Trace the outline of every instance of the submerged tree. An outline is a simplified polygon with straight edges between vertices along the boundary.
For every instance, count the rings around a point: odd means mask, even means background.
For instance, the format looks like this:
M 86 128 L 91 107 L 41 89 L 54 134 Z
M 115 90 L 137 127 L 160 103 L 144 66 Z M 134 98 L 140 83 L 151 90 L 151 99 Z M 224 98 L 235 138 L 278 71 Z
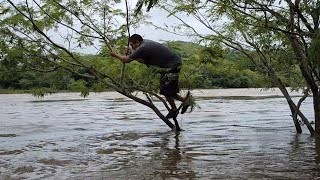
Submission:
M 128 75 L 124 73 L 120 75 L 114 76 L 108 74 L 108 65 L 100 61 L 89 61 L 78 55 L 79 50 L 89 47 L 95 47 L 99 43 L 110 50 L 115 46 L 122 46 L 126 43 L 127 31 L 129 26 L 129 9 L 126 1 L 112 0 L 99 1 L 89 0 L 79 1 L 73 0 L 69 1 L 59 0 L 32 0 L 18 1 L 7 0 L 7 2 L 1 2 L 1 22 L 0 22 L 2 41 L 1 59 L 4 59 L 17 62 L 17 66 L 24 66 L 40 72 L 49 72 L 63 69 L 81 78 L 74 87 L 81 91 L 83 96 L 88 95 L 89 91 L 85 84 L 89 81 L 95 84 L 95 88 L 103 86 L 110 88 L 127 97 L 152 109 L 160 119 L 162 119 L 171 129 L 181 130 L 176 119 L 174 119 L 174 125 L 162 114 L 161 109 L 154 104 L 155 99 L 163 103 L 163 107 L 170 110 L 165 100 L 150 88 L 144 87 L 136 82 L 134 78 L 130 76 L 130 81 L 122 81 L 123 77 Z M 126 10 L 114 8 L 121 3 L 126 3 L 127 8 Z M 135 92 L 142 92 L 146 98 L 142 98 Z M 131 20 L 130 25 L 134 25 L 138 22 Z M 38 95 L 43 95 L 46 93 L 42 91 Z M 106 60 L 112 58 L 106 56 Z
M 270 79 L 281 91 L 286 99 L 291 110 L 294 123 L 298 133 L 302 132 L 297 116 L 299 116 L 307 126 L 312 135 L 314 130 L 307 119 L 299 109 L 303 101 L 308 95 L 310 89 L 313 96 L 315 119 L 315 131 L 320 135 L 320 97 L 318 85 L 320 79 L 318 65 L 319 53 L 317 53 L 319 41 L 319 25 L 320 3 L 313 1 L 294 1 L 288 0 L 284 1 L 270 0 L 272 1 L 254 0 L 250 1 L 244 0 L 227 0 L 215 1 L 211 0 L 203 1 L 188 0 L 178 1 L 159 1 L 158 6 L 168 12 L 168 16 L 173 16 L 180 21 L 179 25 L 173 27 L 172 32 L 195 37 L 205 44 L 219 44 L 223 47 L 227 48 L 231 48 L 243 53 L 244 56 L 251 61 L 255 68 L 263 74 L 267 75 Z M 297 104 L 293 102 L 286 87 L 286 85 L 304 89 L 305 94 Z M 202 29 L 198 26 L 193 26 L 189 20 L 194 20 L 202 25 Z M 304 81 L 296 81 L 299 79 L 304 79 Z M 171 31 L 166 28 L 165 31 Z M 201 31 L 206 28 L 205 32 Z M 154 1 L 150 2 L 154 5 Z

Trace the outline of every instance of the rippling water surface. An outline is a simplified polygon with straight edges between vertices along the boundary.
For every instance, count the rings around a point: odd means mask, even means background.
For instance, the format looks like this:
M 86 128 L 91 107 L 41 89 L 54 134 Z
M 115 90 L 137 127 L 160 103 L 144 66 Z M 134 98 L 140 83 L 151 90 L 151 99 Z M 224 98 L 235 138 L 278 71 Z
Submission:
M 319 169 L 320 151 L 314 138 L 310 137 L 308 130 L 303 125 L 303 134 L 297 135 L 290 116 L 290 112 L 285 100 L 279 97 L 279 93 L 274 91 L 263 91 L 252 89 L 235 89 L 231 90 L 207 90 L 194 92 L 199 106 L 192 113 L 178 116 L 178 120 L 184 131 L 177 133 L 172 131 L 148 108 L 113 92 L 109 92 L 98 94 L 91 94 L 88 98 L 84 99 L 75 94 L 56 94 L 42 99 L 38 99 L 26 94 L 14 95 L 0 95 L 0 179 L 155 179 L 317 179 L 320 175 Z M 311 97 L 303 104 L 302 108 L 308 118 L 313 119 Z M 300 98 L 294 97 L 295 102 Z

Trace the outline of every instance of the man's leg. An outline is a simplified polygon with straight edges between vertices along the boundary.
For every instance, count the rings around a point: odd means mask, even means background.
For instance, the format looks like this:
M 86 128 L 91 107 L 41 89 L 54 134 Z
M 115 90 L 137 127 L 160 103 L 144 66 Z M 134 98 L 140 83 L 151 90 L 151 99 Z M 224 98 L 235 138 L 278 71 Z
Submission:
M 169 119 L 170 118 L 174 118 L 178 115 L 178 111 L 176 105 L 174 101 L 174 99 L 181 101 L 184 99 L 176 94 L 179 92 L 178 78 L 179 80 L 179 73 L 180 69 L 175 69 L 168 73 L 161 74 L 160 85 L 160 94 L 164 95 L 168 103 L 170 104 L 171 108 L 169 111 L 169 112 L 166 117 Z
M 169 119 L 169 118 L 173 118 L 177 116 L 178 112 L 177 108 L 174 101 L 174 98 L 170 96 L 165 96 L 165 97 L 167 101 L 170 105 L 171 106 L 171 110 L 169 112 L 166 117 Z
M 181 110 L 181 114 L 184 114 L 190 105 L 191 104 L 186 103 L 186 102 L 188 99 L 190 95 L 190 94 L 189 90 L 186 96 L 187 97 L 182 97 L 177 94 L 176 95 L 174 98 L 182 102 L 182 106 L 183 105 Z
M 174 98 L 169 96 L 165 96 L 166 100 L 167 100 L 171 107 L 171 109 L 176 110 L 177 110 L 177 108 L 174 101 Z

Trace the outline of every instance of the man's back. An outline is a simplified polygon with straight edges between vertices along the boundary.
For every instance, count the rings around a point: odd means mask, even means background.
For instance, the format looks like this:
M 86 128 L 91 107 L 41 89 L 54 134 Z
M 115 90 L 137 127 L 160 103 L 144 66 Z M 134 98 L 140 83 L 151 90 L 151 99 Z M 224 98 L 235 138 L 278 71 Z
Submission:
M 153 65 L 158 66 L 162 68 L 170 68 L 179 66 L 181 64 L 181 60 L 179 56 L 168 48 L 166 46 L 154 41 L 145 39 L 141 44 L 130 56 L 130 58 L 135 59 L 142 59 L 146 65 Z

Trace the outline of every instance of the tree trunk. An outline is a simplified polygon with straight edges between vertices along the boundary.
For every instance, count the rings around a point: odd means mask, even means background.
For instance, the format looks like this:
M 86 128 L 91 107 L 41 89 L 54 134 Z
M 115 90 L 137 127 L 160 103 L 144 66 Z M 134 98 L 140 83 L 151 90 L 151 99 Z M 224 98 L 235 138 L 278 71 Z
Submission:
M 302 130 L 297 118 L 296 118 L 297 116 L 295 115 L 299 115 L 304 123 L 307 127 L 309 131 L 312 136 L 314 135 L 314 129 L 308 120 L 300 110 L 297 106 L 292 100 L 292 99 L 289 94 L 286 88 L 284 87 L 279 86 L 279 88 L 286 99 L 291 111 L 293 119 L 293 121 L 295 125 L 297 133 L 302 133 Z
M 289 100 L 289 102 L 287 98 L 287 101 L 289 105 L 291 111 L 294 124 L 296 128 L 297 133 L 300 133 L 298 134 L 302 133 L 302 131 L 301 127 L 297 118 L 298 117 L 294 115 L 297 114 L 295 109 L 295 105 L 292 100 Z
M 297 133 L 302 133 L 302 130 L 297 118 L 294 118 L 297 116 L 294 116 L 294 115 L 296 111 L 294 107 L 295 105 L 292 100 L 285 86 L 282 82 L 277 76 L 274 71 L 270 68 L 268 68 L 269 72 L 269 75 L 274 82 L 275 82 L 282 93 L 286 99 L 289 106 L 292 114 L 293 120 L 296 130 Z
M 176 118 L 176 117 L 173 118 L 175 125 L 175 130 L 177 131 L 181 131 L 181 129 Z
M 320 135 L 320 114 L 319 107 L 320 109 L 319 102 L 320 99 L 318 90 L 319 89 L 311 71 L 312 68 L 308 62 L 303 44 L 303 43 L 300 42 L 298 37 L 294 35 L 290 34 L 286 34 L 291 44 L 291 46 L 296 56 L 296 58 L 299 63 L 300 70 L 303 76 L 310 88 L 313 94 L 313 100 L 315 119 L 315 131 L 318 136 Z
M 278 87 L 286 99 L 289 106 L 292 114 L 293 120 L 296 130 L 297 133 L 302 133 L 302 130 L 297 118 L 294 118 L 297 116 L 293 116 L 296 114 L 296 108 L 295 108 L 296 106 L 292 100 L 287 90 L 280 80 L 276 77 L 272 77 L 276 82 L 278 86 Z
M 106 83 L 106 85 L 110 86 L 119 93 L 133 100 L 150 108 L 156 113 L 159 118 L 163 120 L 166 124 L 168 126 L 173 130 L 180 131 L 180 128 L 177 122 L 175 122 L 176 124 L 176 126 L 169 121 L 159 110 L 154 104 L 139 98 L 133 95 L 129 92 L 124 89 L 122 88 L 124 87 L 119 87 L 109 83 L 107 83 L 104 81 L 102 81 Z

